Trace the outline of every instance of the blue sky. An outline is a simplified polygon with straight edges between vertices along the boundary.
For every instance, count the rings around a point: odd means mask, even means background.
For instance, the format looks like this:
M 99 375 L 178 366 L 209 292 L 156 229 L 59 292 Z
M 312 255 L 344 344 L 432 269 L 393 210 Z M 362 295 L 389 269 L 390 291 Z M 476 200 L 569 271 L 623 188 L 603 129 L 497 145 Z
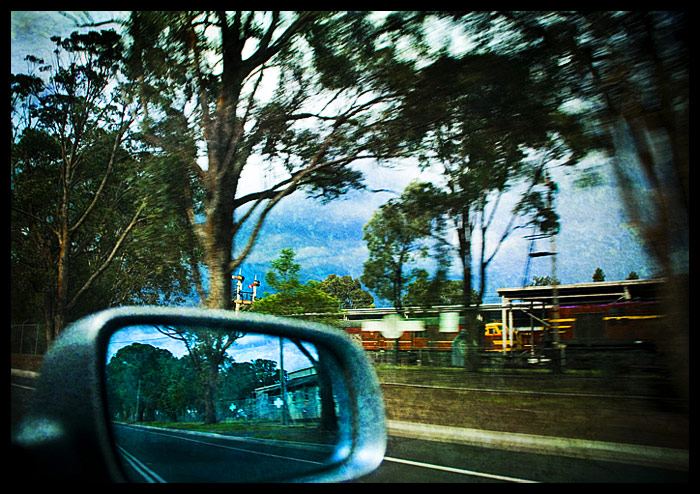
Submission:
M 135 343 L 146 344 L 169 351 L 176 358 L 181 358 L 188 353 L 185 346 L 182 342 L 163 335 L 154 328 L 149 326 L 131 326 L 122 329 L 115 333 L 110 340 L 106 359 L 107 363 L 121 349 Z M 257 359 L 269 360 L 277 363 L 279 368 L 280 354 L 280 340 L 277 336 L 249 333 L 237 340 L 226 353 L 238 363 L 251 362 Z M 289 340 L 283 339 L 284 357 L 284 367 L 287 372 L 310 367 L 312 364 L 306 356 Z M 317 359 L 317 353 L 314 346 L 307 343 L 304 347 Z
M 371 163 L 359 163 L 366 175 L 368 190 L 385 189 L 395 192 L 352 191 L 344 198 L 326 205 L 305 197 L 301 191 L 287 198 L 269 215 L 255 248 L 242 266 L 242 274 L 250 281 L 255 276 L 264 282 L 258 293 L 265 291 L 264 274 L 283 248 L 293 248 L 301 268 L 301 280 L 322 280 L 331 274 L 360 277 L 367 252 L 362 236 L 362 228 L 381 204 L 401 193 L 406 185 L 416 179 L 431 181 L 435 178 L 407 162 L 390 169 Z M 558 169 L 552 170 L 559 189 L 556 203 L 562 226 L 556 240 L 558 256 L 558 278 L 564 283 L 589 282 L 598 266 L 605 272 L 607 281 L 625 279 L 632 270 L 642 278 L 654 277 L 654 268 L 633 228 L 628 224 L 609 162 L 588 161 L 582 166 L 595 166 L 604 178 L 603 185 L 582 190 L 574 186 L 574 176 Z M 54 34 L 68 35 L 72 29 L 69 19 L 55 12 L 12 13 L 11 47 L 13 72 L 26 71 L 26 64 L 20 60 L 28 53 L 50 55 L 51 42 L 39 42 Z M 486 302 L 496 302 L 496 288 L 521 286 L 527 262 L 528 242 L 522 237 L 531 232 L 518 229 L 504 245 L 488 270 Z M 529 277 L 551 275 L 551 264 L 548 257 L 532 260 Z M 500 221 L 506 222 L 517 195 L 517 189 L 501 206 Z M 260 177 L 250 177 L 249 186 L 251 191 Z M 549 250 L 548 242 L 537 245 L 537 250 Z M 457 278 L 457 263 L 453 264 L 452 277 Z M 497 235 L 500 231 L 497 226 L 492 232 Z M 378 301 L 378 305 L 389 305 Z
M 301 280 L 324 280 L 329 274 L 360 276 L 368 253 L 363 238 L 362 228 L 381 204 L 401 193 L 412 180 L 435 180 L 433 176 L 409 164 L 391 170 L 365 163 L 368 189 L 390 189 L 396 194 L 355 191 L 330 204 L 323 205 L 298 193 L 286 199 L 268 218 L 255 249 L 242 266 L 243 275 L 250 280 L 255 274 L 260 280 L 283 248 L 294 248 L 296 260 L 301 266 Z M 642 278 L 653 277 L 654 269 L 634 229 L 628 224 L 609 163 L 596 159 L 583 163 L 582 167 L 596 167 L 603 180 L 600 185 L 583 189 L 574 185 L 577 170 L 553 169 L 553 175 L 559 187 L 556 203 L 561 220 L 561 231 L 555 240 L 558 255 L 557 276 L 563 283 L 591 282 L 594 271 L 599 267 L 605 272 L 607 281 L 624 280 L 633 270 Z M 499 250 L 487 273 L 487 296 L 485 302 L 497 302 L 496 288 L 521 286 L 526 269 L 529 244 L 524 237 L 533 232 L 522 229 L 515 231 Z M 493 230 L 493 235 L 499 235 L 518 196 L 518 188 L 501 201 L 499 221 Z M 532 259 L 528 276 L 551 276 L 551 260 L 547 257 Z M 536 243 L 536 250 L 551 250 L 547 240 Z M 458 265 L 455 259 L 451 274 L 456 280 L 459 276 Z M 262 285 L 259 294 L 266 289 Z

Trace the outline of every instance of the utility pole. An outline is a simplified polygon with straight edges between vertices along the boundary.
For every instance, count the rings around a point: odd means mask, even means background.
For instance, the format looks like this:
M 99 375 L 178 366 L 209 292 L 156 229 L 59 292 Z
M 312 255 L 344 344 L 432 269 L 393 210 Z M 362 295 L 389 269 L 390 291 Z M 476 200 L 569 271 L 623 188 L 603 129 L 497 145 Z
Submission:
M 564 363 L 564 348 L 561 344 L 560 340 L 559 325 L 559 305 L 558 288 L 557 269 L 556 233 L 553 231 L 550 237 L 551 251 L 552 287 L 552 303 L 551 320 L 552 324 L 551 329 L 553 332 L 553 340 L 555 367 L 558 371 Z M 551 211 L 553 207 L 553 195 L 557 188 L 556 184 L 547 176 L 547 185 L 548 189 L 547 198 L 547 206 Z
M 283 344 L 283 338 L 279 336 L 280 346 L 280 369 L 279 373 L 280 381 L 280 385 L 282 404 L 282 423 L 285 427 L 288 425 L 288 414 L 287 397 L 286 384 L 284 376 Z

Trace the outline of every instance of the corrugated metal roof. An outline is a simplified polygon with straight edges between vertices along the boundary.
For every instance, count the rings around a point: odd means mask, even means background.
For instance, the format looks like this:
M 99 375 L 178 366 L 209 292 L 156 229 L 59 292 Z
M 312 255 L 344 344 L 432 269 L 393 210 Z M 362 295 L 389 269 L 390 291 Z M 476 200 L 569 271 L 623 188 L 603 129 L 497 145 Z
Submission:
M 575 303 L 612 302 L 620 300 L 632 300 L 636 299 L 649 300 L 658 298 L 660 288 L 666 281 L 662 279 L 654 279 L 650 280 L 631 280 L 583 283 L 557 286 L 557 296 L 560 303 Z M 554 296 L 554 286 L 537 286 L 506 288 L 497 289 L 499 296 L 515 301 L 527 301 L 550 302 Z

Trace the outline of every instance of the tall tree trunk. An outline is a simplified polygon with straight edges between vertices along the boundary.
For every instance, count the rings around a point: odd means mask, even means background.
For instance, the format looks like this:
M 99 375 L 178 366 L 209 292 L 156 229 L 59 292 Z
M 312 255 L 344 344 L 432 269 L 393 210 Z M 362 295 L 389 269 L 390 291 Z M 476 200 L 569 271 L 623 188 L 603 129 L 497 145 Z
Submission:
M 211 381 L 210 375 L 206 377 L 204 398 L 205 404 L 205 413 L 204 424 L 215 424 L 218 420 L 215 401 L 216 391 L 216 387 Z
M 69 179 L 71 171 L 71 162 L 64 157 L 61 181 L 62 192 L 61 201 L 59 212 L 60 230 L 58 232 L 58 249 L 56 294 L 52 308 L 53 312 L 52 317 L 52 331 L 50 335 L 50 339 L 47 343 L 47 349 L 51 343 L 57 337 L 62 330 L 65 323 L 65 314 L 68 292 L 69 265 L 71 242 L 71 234 L 69 226 L 69 203 L 70 199 L 69 194 L 70 186 Z
M 52 283 L 49 283 L 47 288 L 45 288 L 43 309 L 44 315 L 44 335 L 46 343 L 46 349 L 48 349 L 53 340 L 54 330 L 54 302 L 56 294 L 55 288 Z
M 231 274 L 227 267 L 230 260 L 230 236 L 228 236 L 220 229 L 216 228 L 207 233 L 209 236 L 208 240 L 209 244 L 206 251 L 206 262 L 209 272 L 209 292 L 206 304 L 207 308 L 228 310 L 231 306 L 232 291 L 231 290 Z M 225 247 L 228 243 L 229 247 Z
M 208 171 L 207 186 L 209 198 L 207 208 L 207 217 L 205 227 L 205 258 L 209 273 L 209 292 L 206 305 L 208 308 L 223 309 L 230 309 L 232 298 L 230 262 L 231 263 L 233 244 L 233 217 L 234 211 L 233 198 L 235 194 L 236 184 L 235 180 L 228 179 L 229 187 L 220 183 L 232 175 L 230 171 L 220 171 L 221 166 L 217 165 Z
M 219 361 L 218 356 L 210 356 L 203 362 L 202 367 L 204 386 L 205 417 L 204 424 L 214 424 L 218 422 L 216 404 L 218 393 L 218 389 Z
M 459 244 L 459 256 L 462 269 L 462 279 L 464 308 L 463 309 L 465 329 L 465 353 L 464 368 L 471 370 L 478 370 L 478 364 L 476 352 L 476 348 L 478 343 L 478 333 L 476 313 L 472 308 L 472 292 L 471 239 L 471 230 L 469 212 L 469 208 L 465 208 L 462 212 L 461 217 L 458 221 L 457 229 Z

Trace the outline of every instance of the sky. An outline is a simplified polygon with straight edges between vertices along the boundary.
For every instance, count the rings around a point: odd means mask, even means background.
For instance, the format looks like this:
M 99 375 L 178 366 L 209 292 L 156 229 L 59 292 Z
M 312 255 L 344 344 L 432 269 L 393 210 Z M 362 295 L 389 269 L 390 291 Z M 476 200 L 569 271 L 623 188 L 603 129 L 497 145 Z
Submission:
M 297 193 L 287 199 L 272 212 L 261 232 L 258 244 L 242 266 L 242 274 L 249 280 L 255 275 L 260 280 L 283 248 L 294 248 L 297 261 L 301 266 L 300 275 L 303 282 L 309 279 L 321 281 L 331 274 L 361 277 L 364 261 L 369 259 L 362 229 L 376 209 L 388 200 L 399 195 L 412 180 L 435 180 L 432 176 L 409 164 L 391 169 L 382 168 L 375 164 L 366 164 L 368 189 L 388 189 L 396 193 L 351 192 L 344 198 L 326 205 Z M 623 280 L 634 270 L 642 279 L 654 277 L 654 269 L 635 230 L 628 223 L 609 163 L 594 159 L 580 166 L 597 168 L 603 183 L 594 187 L 582 189 L 575 185 L 575 170 L 554 169 L 552 174 L 559 187 L 555 202 L 561 223 L 561 232 L 556 236 L 557 277 L 563 284 L 590 282 L 597 267 L 605 271 L 606 281 Z M 531 233 L 531 229 L 514 231 L 501 247 L 487 273 L 486 303 L 498 302 L 497 288 L 522 286 L 528 260 L 529 242 L 525 237 Z M 518 196 L 516 189 L 500 203 L 498 220 L 487 243 L 487 251 L 491 252 L 496 242 L 494 237 L 500 235 Z M 550 257 L 532 258 L 529 268 L 529 282 L 535 276 L 552 276 Z M 549 240 L 540 240 L 535 245 L 535 251 L 550 251 Z M 450 273 L 453 280 L 459 277 L 458 264 L 455 259 Z M 259 293 L 266 289 L 262 286 Z
M 367 191 L 352 191 L 344 197 L 329 204 L 323 205 L 299 192 L 283 200 L 269 215 L 254 249 L 241 267 L 245 280 L 264 280 L 258 293 L 265 292 L 264 279 L 265 273 L 283 248 L 294 248 L 302 282 L 313 279 L 320 281 L 332 274 L 352 276 L 359 279 L 368 256 L 362 229 L 380 205 L 401 193 L 406 185 L 415 180 L 432 181 L 436 178 L 409 161 L 400 163 L 390 169 L 371 162 L 357 164 L 365 172 Z M 603 179 L 600 186 L 582 189 L 574 185 L 576 175 L 561 169 L 551 170 L 559 189 L 555 204 L 561 219 L 561 230 L 556 239 L 557 263 L 557 278 L 564 284 L 590 282 L 595 269 L 600 267 L 606 275 L 606 281 L 623 280 L 634 270 L 642 279 L 655 276 L 653 263 L 645 253 L 641 241 L 627 220 L 610 164 L 602 159 L 592 159 L 577 167 L 594 167 Z M 21 59 L 28 53 L 49 57 L 51 46 L 48 37 L 55 34 L 68 35 L 73 30 L 71 16 L 53 12 L 13 12 L 11 26 L 11 64 L 13 72 L 24 72 L 27 66 Z M 500 287 L 522 286 L 527 263 L 528 242 L 524 237 L 531 231 L 519 230 L 511 235 L 489 267 L 485 303 L 499 302 L 496 291 Z M 529 281 L 534 276 L 552 276 L 550 257 L 532 259 L 529 270 Z M 517 198 L 517 188 L 501 205 L 500 224 L 504 225 Z M 253 191 L 262 178 L 249 175 L 240 193 Z M 535 250 L 549 250 L 549 241 L 539 241 Z M 450 274 L 456 279 L 458 274 L 456 261 Z M 95 19 L 112 14 L 92 12 Z M 377 306 L 389 306 L 389 302 L 376 300 Z M 496 226 L 491 233 L 498 236 L 501 230 Z M 370 192 L 379 189 L 393 192 Z
M 184 343 L 164 335 L 151 326 L 128 326 L 117 331 L 110 339 L 106 359 L 108 364 L 119 350 L 135 343 L 140 343 L 149 345 L 169 351 L 176 358 L 180 359 L 188 353 Z M 258 359 L 276 362 L 279 369 L 280 357 L 280 337 L 261 334 L 248 333 L 237 339 L 227 352 L 228 356 L 234 359 L 236 363 L 252 362 Z M 289 372 L 310 367 L 314 364 L 289 340 L 285 338 L 282 341 L 284 370 Z M 304 346 L 314 358 L 318 358 L 315 346 L 305 342 Z

